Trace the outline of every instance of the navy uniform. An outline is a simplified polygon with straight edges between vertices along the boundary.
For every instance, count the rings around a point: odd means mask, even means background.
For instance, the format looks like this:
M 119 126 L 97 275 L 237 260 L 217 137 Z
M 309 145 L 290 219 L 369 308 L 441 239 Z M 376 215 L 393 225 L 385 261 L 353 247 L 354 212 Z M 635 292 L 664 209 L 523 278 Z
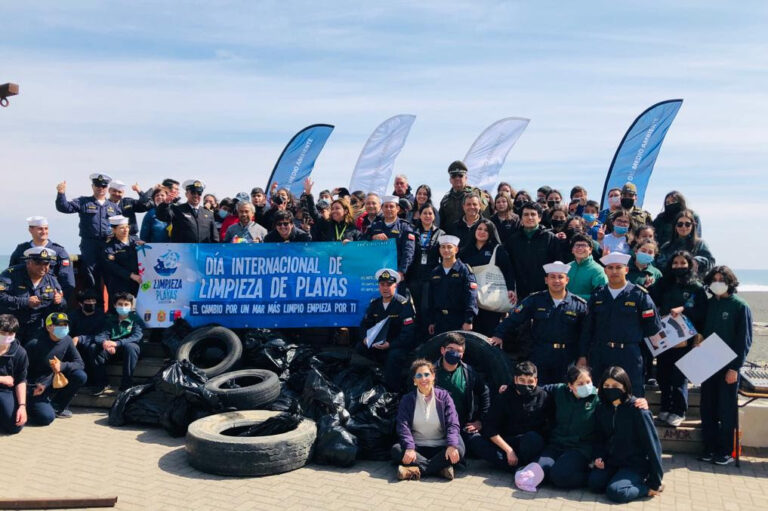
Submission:
M 107 243 L 102 262 L 105 272 L 107 289 L 111 297 L 118 292 L 127 292 L 137 297 L 139 284 L 131 278 L 131 274 L 139 275 L 138 260 L 136 247 L 139 237 L 129 235 L 128 242 L 123 242 L 113 236 Z M 128 224 L 130 220 L 122 215 L 109 218 L 114 227 Z
M 68 201 L 64 192 L 56 194 L 56 207 L 57 211 L 67 214 L 77 213 L 79 215 L 80 255 L 80 268 L 86 279 L 87 287 L 95 287 L 100 281 L 102 274 L 102 270 L 100 266 L 101 256 L 106 245 L 106 241 L 111 232 L 108 220 L 109 217 L 121 214 L 120 207 L 105 198 L 101 203 L 93 196 L 82 196 L 76 199 Z M 111 181 L 110 177 L 104 174 L 91 174 L 92 183 L 97 186 L 106 186 Z
M 13 315 L 18 319 L 20 326 L 17 336 L 23 342 L 36 335 L 43 326 L 43 322 L 46 316 L 51 313 L 65 310 L 66 302 L 60 284 L 52 274 L 46 273 L 36 287 L 32 283 L 25 263 L 7 269 L 0 274 L 0 313 L 8 313 Z M 42 247 L 29 248 L 25 253 L 25 257 L 33 261 L 51 261 L 56 257 L 55 253 Z M 29 306 L 29 299 L 33 296 L 39 297 L 40 305 L 35 307 Z M 62 295 L 58 304 L 56 297 L 57 293 Z
M 543 385 L 563 382 L 569 365 L 578 358 L 580 341 L 584 319 L 587 314 L 587 301 L 567 291 L 564 299 L 556 306 L 549 290 L 532 293 L 512 310 L 509 315 L 495 330 L 494 336 L 503 339 L 511 332 L 523 324 L 532 322 L 531 333 L 533 340 L 533 349 L 530 359 L 537 366 L 539 383 Z
M 70 301 L 75 287 L 75 279 L 72 264 L 68 253 L 64 247 L 49 240 L 42 246 L 56 253 L 56 258 L 51 261 L 50 271 L 58 280 L 63 290 L 65 298 Z M 23 255 L 24 251 L 35 246 L 33 241 L 29 241 L 17 245 L 10 258 L 9 267 L 23 263 Z M 30 227 L 47 226 L 48 222 L 46 218 L 41 216 L 36 216 L 27 218 L 27 222 Z
M 357 352 L 362 355 L 384 364 L 384 378 L 386 386 L 392 391 L 400 391 L 403 383 L 401 373 L 408 354 L 413 346 L 415 313 L 412 302 L 399 294 L 395 294 L 385 309 L 383 302 L 383 297 L 379 296 L 371 300 L 361 324 L 362 336 L 366 335 L 366 331 L 389 316 L 389 320 L 385 326 L 386 332 L 385 340 L 390 344 L 388 349 L 369 348 L 363 343 L 358 344 Z M 381 269 L 376 274 L 377 281 L 394 284 L 398 283 L 400 279 L 396 269 Z
M 429 283 L 430 287 L 428 300 L 429 324 L 435 326 L 434 334 L 455 330 L 461 330 L 464 323 L 472 323 L 478 312 L 477 297 L 477 283 L 474 275 L 464 263 L 457 259 L 446 274 L 442 264 L 432 270 Z M 454 238 L 458 247 L 458 239 L 452 236 L 441 236 L 440 245 L 444 244 L 446 238 Z
M 406 274 L 414 259 L 416 238 L 412 227 L 404 219 L 397 218 L 392 225 L 387 225 L 382 218 L 374 221 L 365 233 L 365 240 L 371 240 L 375 234 L 384 234 L 390 239 L 395 239 L 397 247 L 397 269 L 402 275 Z
M 216 226 L 213 212 L 203 207 L 201 202 L 199 208 L 193 208 L 189 203 L 179 204 L 162 203 L 156 209 L 156 216 L 160 220 L 171 224 L 171 232 L 170 241 L 174 243 L 216 243 L 220 241 L 219 230 Z M 201 194 L 204 190 L 204 184 L 198 180 L 189 180 L 184 183 L 184 189 L 193 190 Z
M 130 235 L 136 235 L 139 233 L 138 222 L 137 224 L 136 213 L 145 213 L 155 207 L 152 197 L 153 188 L 146 192 L 138 194 L 140 198 L 136 199 L 129 197 L 123 197 L 119 202 L 115 203 L 120 210 L 122 215 L 126 217 L 130 226 Z M 125 191 L 126 185 L 120 181 L 114 180 L 109 185 L 110 189 L 117 189 L 121 191 Z
M 589 359 L 593 374 L 598 378 L 602 376 L 604 370 L 611 366 L 620 366 L 628 373 L 633 387 L 633 394 L 640 397 L 644 396 L 643 360 L 641 348 L 644 338 L 656 335 L 662 328 L 656 307 L 647 291 L 640 286 L 628 282 L 615 299 L 611 294 L 609 285 L 600 286 L 592 295 L 588 303 L 588 310 L 580 344 L 579 355 L 585 357 L 589 354 Z M 600 259 L 604 265 L 615 264 L 621 260 L 626 265 L 629 255 L 612 253 Z

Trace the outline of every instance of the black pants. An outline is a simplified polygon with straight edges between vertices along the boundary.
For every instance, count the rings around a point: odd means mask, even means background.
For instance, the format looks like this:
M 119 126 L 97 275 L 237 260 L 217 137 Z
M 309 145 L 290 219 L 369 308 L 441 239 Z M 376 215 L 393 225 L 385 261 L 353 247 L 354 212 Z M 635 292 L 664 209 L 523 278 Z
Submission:
M 734 433 L 736 425 L 738 380 L 733 384 L 727 384 L 724 379 L 728 368 L 723 368 L 701 384 L 701 402 L 700 407 L 703 437 L 705 451 L 720 456 L 731 455 L 734 447 Z
M 586 486 L 589 472 L 588 466 L 590 461 L 582 452 L 576 449 L 558 449 L 550 446 L 545 448 L 538 460 L 539 465 L 542 467 L 546 478 L 554 485 L 558 487 L 570 489 Z
M 590 363 L 592 367 L 592 373 L 596 379 L 602 378 L 603 373 L 609 366 L 618 366 L 624 369 L 630 378 L 632 386 L 633 394 L 637 397 L 644 397 L 645 385 L 643 359 L 640 344 L 636 343 L 627 343 L 620 347 L 616 347 L 612 348 L 606 344 L 601 344 L 593 348 L 590 358 Z
M 77 369 L 70 371 L 62 371 L 69 383 L 64 387 L 60 389 L 53 389 L 50 384 L 40 396 L 33 396 L 32 393 L 36 386 L 32 383 L 28 383 L 28 397 L 27 402 L 29 422 L 38 425 L 49 425 L 55 418 L 56 413 L 63 411 L 68 407 L 78 390 L 87 380 L 87 376 L 84 371 Z
M 502 470 L 513 471 L 513 472 L 535 460 L 540 456 L 544 447 L 544 439 L 539 433 L 532 431 L 512 437 L 503 439 L 513 448 L 518 459 L 518 464 L 514 466 L 510 466 L 507 462 L 506 454 L 488 439 L 482 438 L 482 443 L 478 441 L 473 442 L 470 446 L 470 452 L 485 460 L 495 468 Z
M 389 390 L 393 392 L 402 392 L 405 381 L 403 377 L 403 372 L 408 354 L 408 350 L 396 348 L 391 348 L 384 350 L 377 349 L 373 347 L 369 348 L 362 342 L 358 342 L 355 347 L 357 353 L 383 366 L 384 383 Z
M 122 375 L 120 389 L 124 390 L 133 386 L 133 375 L 140 356 L 140 347 L 138 343 L 126 343 L 117 347 L 115 355 L 111 355 L 104 350 L 101 344 L 95 342 L 85 347 L 89 362 L 88 367 L 92 372 L 90 380 L 92 385 L 101 386 L 107 385 L 108 381 L 106 370 L 106 365 L 111 358 L 116 357 L 122 359 Z
M 688 408 L 688 380 L 678 368 L 675 364 L 680 358 L 689 352 L 689 348 L 673 348 L 660 354 L 657 358 L 658 369 L 657 372 L 657 377 L 661 393 L 660 411 L 667 412 L 676 414 L 680 416 L 684 416 Z
M 15 387 L 2 387 L 0 390 L 0 433 L 7 434 L 15 434 L 21 431 L 22 427 L 16 426 L 16 418 L 17 404 L 15 392 Z
M 416 460 L 408 466 L 417 466 L 420 470 L 422 476 L 437 475 L 443 469 L 451 466 L 451 462 L 447 459 L 446 454 L 447 446 L 441 446 L 435 447 L 421 446 L 416 445 Z M 393 462 L 399 465 L 403 465 L 402 460 L 405 450 L 398 442 L 392 446 L 391 452 Z M 463 441 L 460 438 L 458 449 L 460 457 L 459 462 L 464 459 L 466 451 Z
M 649 488 L 645 483 L 646 475 L 635 469 L 626 467 L 621 468 L 606 466 L 606 469 L 592 469 L 589 475 L 588 484 L 591 491 L 598 493 L 605 492 L 606 496 L 611 500 L 618 503 L 626 503 L 631 501 L 648 495 Z
M 479 333 L 488 337 L 492 337 L 494 331 L 499 324 L 504 314 L 502 313 L 495 312 L 479 309 L 478 315 L 474 318 L 473 325 L 473 331 Z

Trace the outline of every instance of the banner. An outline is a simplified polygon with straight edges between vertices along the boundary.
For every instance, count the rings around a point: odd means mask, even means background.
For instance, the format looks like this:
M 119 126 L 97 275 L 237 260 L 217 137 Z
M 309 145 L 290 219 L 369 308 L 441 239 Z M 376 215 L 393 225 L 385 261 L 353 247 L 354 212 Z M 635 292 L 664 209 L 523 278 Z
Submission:
M 170 243 L 146 244 L 139 248 L 139 266 L 142 279 L 136 309 L 149 327 L 169 327 L 177 318 L 184 318 L 194 327 L 214 323 L 233 328 L 287 328 L 359 326 L 370 300 L 379 295 L 375 272 L 382 267 L 396 267 L 396 246 L 394 240 L 358 242 L 344 244 L 335 242 L 235 244 L 190 244 Z
M 468 169 L 468 182 L 473 186 L 494 192 L 498 182 L 498 177 L 502 166 L 508 154 L 530 122 L 530 119 L 512 117 L 499 120 L 484 130 L 472 145 L 463 160 Z
M 367 193 L 387 194 L 387 188 L 394 166 L 395 161 L 405 143 L 416 117 L 413 115 L 403 114 L 389 118 L 378 126 L 370 136 L 360 154 L 349 183 L 349 191 L 363 190 Z
M 637 196 L 636 205 L 641 208 L 648 183 L 665 136 L 682 104 L 682 98 L 658 103 L 645 110 L 632 124 L 619 145 L 611 163 L 606 179 L 602 196 L 601 208 L 607 208 L 609 190 L 613 188 L 622 188 L 625 183 L 632 182 L 637 186 Z
M 289 189 L 294 196 L 300 196 L 303 192 L 303 182 L 311 173 L 317 158 L 334 128 L 334 126 L 326 124 L 316 124 L 307 127 L 300 131 L 289 141 L 277 161 L 267 184 L 266 192 L 269 194 L 273 183 L 277 182 L 279 187 Z

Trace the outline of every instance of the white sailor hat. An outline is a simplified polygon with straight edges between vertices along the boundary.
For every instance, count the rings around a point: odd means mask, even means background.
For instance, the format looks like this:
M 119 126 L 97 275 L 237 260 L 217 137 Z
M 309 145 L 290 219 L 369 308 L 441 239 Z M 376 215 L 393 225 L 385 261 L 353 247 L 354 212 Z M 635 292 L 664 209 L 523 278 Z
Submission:
M 448 244 L 453 245 L 458 247 L 460 242 L 460 241 L 459 237 L 451 235 L 443 235 L 438 238 L 438 241 L 439 245 L 443 245 Z
M 52 250 L 48 248 L 44 247 L 35 246 L 28 249 L 23 252 L 23 257 L 30 259 L 42 261 L 50 261 L 56 258 L 56 253 Z
M 91 179 L 94 184 L 105 186 L 109 184 L 113 179 L 108 175 L 103 173 L 94 173 L 89 175 L 89 179 Z
M 384 195 L 386 196 L 382 196 L 381 200 L 382 204 L 389 203 L 394 203 L 399 205 L 399 197 L 394 195 Z
M 113 216 L 109 217 L 109 222 L 112 227 L 114 227 L 122 225 L 126 225 L 130 222 L 128 218 L 121 215 L 115 215 L 117 216 Z
M 48 226 L 48 221 L 46 217 L 40 216 L 27 217 L 26 221 L 29 227 Z
M 382 268 L 375 273 L 375 277 L 377 281 L 383 281 L 391 283 L 397 283 L 400 281 L 400 277 L 398 271 L 393 269 L 387 268 Z
M 191 179 L 184 181 L 182 186 L 185 190 L 192 189 L 201 193 L 205 188 L 205 184 L 203 181 L 196 179 Z
M 612 252 L 607 255 L 603 256 L 599 261 L 605 266 L 616 264 L 627 265 L 631 257 L 630 255 L 619 252 Z
M 563 273 L 567 274 L 570 269 L 570 265 L 567 264 L 560 261 L 556 261 L 542 266 L 546 274 L 552 273 Z
M 120 191 L 125 191 L 126 188 L 126 184 L 121 181 L 117 180 L 112 180 L 109 184 L 109 189 L 114 189 Z

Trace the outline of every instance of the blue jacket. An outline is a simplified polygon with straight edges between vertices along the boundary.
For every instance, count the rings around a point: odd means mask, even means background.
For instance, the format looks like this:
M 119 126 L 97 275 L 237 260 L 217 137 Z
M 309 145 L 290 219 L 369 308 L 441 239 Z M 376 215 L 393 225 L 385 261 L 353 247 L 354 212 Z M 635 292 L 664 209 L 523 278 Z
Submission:
M 143 217 L 140 233 L 140 239 L 146 242 L 165 243 L 170 242 L 170 237 L 167 229 L 168 227 L 168 223 L 158 219 L 156 215 L 156 209 L 154 208 L 145 214 L 144 219 Z
M 456 447 L 460 445 L 460 426 L 454 403 L 448 391 L 436 386 L 433 390 L 433 397 L 436 401 L 436 407 L 441 426 L 446 435 L 447 445 Z M 402 449 L 417 449 L 412 432 L 414 415 L 418 389 L 403 396 L 400 403 L 396 419 L 396 429 Z
M 83 196 L 73 200 L 68 201 L 64 193 L 58 193 L 56 199 L 55 203 L 57 211 L 67 214 L 77 213 L 79 216 L 79 234 L 82 239 L 92 239 L 104 241 L 113 233 L 109 222 L 109 217 L 122 214 L 121 207 L 105 198 L 104 204 L 99 204 L 94 196 Z

